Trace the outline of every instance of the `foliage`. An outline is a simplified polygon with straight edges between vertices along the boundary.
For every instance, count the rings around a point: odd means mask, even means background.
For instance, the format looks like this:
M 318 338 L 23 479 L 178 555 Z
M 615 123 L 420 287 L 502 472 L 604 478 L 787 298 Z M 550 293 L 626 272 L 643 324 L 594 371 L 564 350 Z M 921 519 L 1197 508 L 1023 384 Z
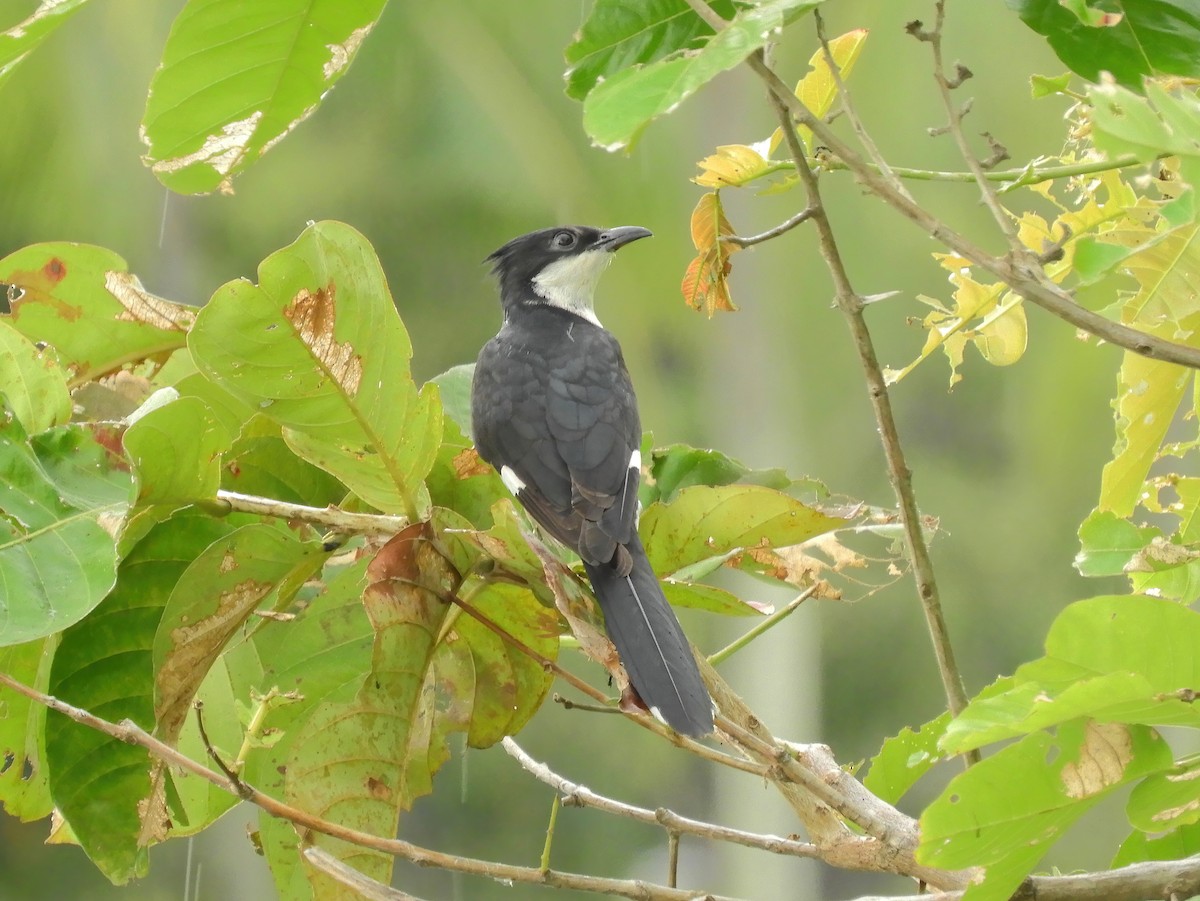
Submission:
M 456 739 L 481 749 L 519 731 L 547 699 L 559 658 L 577 648 L 620 675 L 600 635 L 576 560 L 541 541 L 470 445 L 466 366 L 418 385 L 410 372 L 411 343 L 372 245 L 348 224 L 321 220 L 260 263 L 257 278 L 222 285 L 201 310 L 149 294 L 113 250 L 63 242 L 29 245 L 0 260 L 10 310 L 0 321 L 0 673 L 112 722 L 127 720 L 196 761 L 212 753 L 252 786 L 329 821 L 388 838 L 417 799 L 430 793 Z M 863 782 L 876 799 L 892 805 L 951 757 L 1006 743 L 952 779 L 921 814 L 916 864 L 944 871 L 978 869 L 967 899 L 1007 899 L 1069 828 L 1102 799 L 1127 788 L 1128 835 L 1112 864 L 1178 859 L 1200 851 L 1198 768 L 1159 729 L 1197 730 L 1200 561 L 1199 395 L 1190 369 L 1147 355 L 1146 339 L 1197 348 L 1200 104 L 1188 83 L 1198 57 L 1193 5 L 1165 0 L 1125 10 L 1050 1 L 1009 3 L 1087 85 L 1038 77 L 1037 102 L 1070 104 L 1065 145 L 1012 171 L 981 166 L 964 179 L 993 199 L 1010 257 L 1035 266 L 1043 289 L 1114 299 L 1102 313 L 1146 340 L 1124 350 L 1114 397 L 1116 440 L 1093 511 L 1079 527 L 1081 574 L 1128 577 L 1129 593 L 1083 599 L 1063 608 L 1046 635 L 1045 654 L 979 693 L 966 707 L 884 741 Z M 143 125 L 148 167 L 171 191 L 221 192 L 318 107 L 384 11 L 382 2 L 190 0 L 178 17 L 149 90 Z M 734 617 L 772 612 L 702 580 L 723 569 L 803 588 L 863 561 L 841 541 L 888 530 L 898 515 L 832 499 L 778 470 L 752 470 L 716 450 L 647 446 L 640 536 L 672 602 Z M 59 812 L 71 837 L 115 884 L 144 874 L 149 846 L 206 829 L 236 800 L 147 752 L 1 689 L 0 802 L 22 820 Z M 820 0 L 596 1 L 567 55 L 567 94 L 582 103 L 583 129 L 600 148 L 623 149 L 711 81 L 811 19 Z M 680 281 L 685 304 L 708 315 L 736 309 L 730 256 L 744 247 L 721 193 L 753 186 L 778 195 L 855 167 L 819 145 L 826 116 L 853 113 L 840 86 L 868 47 L 863 29 L 821 41 L 793 94 L 813 118 L 797 129 L 801 158 L 783 133 L 716 147 L 694 181 L 706 188 L 689 222 L 696 253 Z M 1019 362 L 1030 341 L 1029 290 L 975 249 L 949 245 L 931 258 L 949 276 L 949 297 L 919 296 L 924 342 L 907 366 L 878 372 L 881 393 L 942 352 L 954 386 L 968 373 L 968 346 L 995 367 Z M 304 834 L 263 812 L 259 840 L 282 898 L 340 897 L 346 891 L 299 852 L 317 845 L 379 881 L 390 881 L 393 857 L 337 838 Z M 82 4 L 45 2 L 27 21 L 0 36 L 0 81 Z

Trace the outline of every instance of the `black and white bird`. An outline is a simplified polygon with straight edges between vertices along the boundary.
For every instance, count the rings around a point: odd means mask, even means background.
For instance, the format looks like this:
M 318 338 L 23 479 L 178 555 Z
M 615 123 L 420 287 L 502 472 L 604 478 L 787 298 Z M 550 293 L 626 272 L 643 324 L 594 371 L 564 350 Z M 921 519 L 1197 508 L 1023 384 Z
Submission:
M 682 734 L 699 737 L 713 731 L 713 706 L 687 641 L 651 567 L 637 532 L 641 429 L 635 394 L 616 338 L 601 326 L 592 306 L 596 284 L 617 249 L 652 233 L 641 227 L 625 226 L 607 229 L 573 226 L 540 230 L 514 239 L 487 257 L 498 279 L 505 322 L 497 335 L 484 346 L 477 360 L 472 387 L 473 430 L 478 454 L 498 470 L 504 483 L 545 531 L 580 555 L 605 618 L 606 626 L 634 689 L 651 713 Z

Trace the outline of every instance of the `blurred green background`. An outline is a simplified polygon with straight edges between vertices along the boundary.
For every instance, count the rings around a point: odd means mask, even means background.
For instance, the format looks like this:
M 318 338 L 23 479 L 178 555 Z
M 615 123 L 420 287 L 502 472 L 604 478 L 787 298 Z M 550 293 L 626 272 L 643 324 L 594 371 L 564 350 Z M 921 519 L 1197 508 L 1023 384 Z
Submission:
M 109 0 L 90 5 L 20 67 L 0 93 L 0 176 L 3 186 L 0 255 L 37 241 L 69 240 L 102 244 L 122 254 L 152 292 L 199 305 L 229 278 L 254 277 L 258 260 L 294 239 L 309 219 L 336 218 L 356 226 L 374 243 L 415 346 L 414 371 L 420 381 L 473 357 L 499 324 L 499 307 L 482 258 L 513 235 L 559 222 L 647 225 L 657 237 L 624 253 L 600 287 L 600 316 L 621 338 L 641 401 L 643 422 L 660 444 L 681 441 L 720 448 L 756 466 L 781 466 L 883 507 L 893 503 L 860 370 L 808 227 L 736 257 L 732 285 L 742 312 L 708 321 L 684 307 L 677 287 L 691 253 L 687 216 L 703 190 L 688 181 L 714 145 L 759 140 L 776 124 L 758 83 L 747 70 L 730 73 L 650 130 L 629 157 L 590 148 L 577 105 L 562 93 L 562 52 L 587 10 L 580 0 L 393 0 L 350 71 L 314 116 L 237 182 L 234 196 L 170 197 L 140 161 L 139 124 L 149 82 L 179 3 Z M 941 519 L 933 555 L 958 656 L 971 692 L 1038 653 L 1046 625 L 1066 603 L 1101 590 L 1073 572 L 1074 529 L 1091 508 L 1113 439 L 1110 408 L 1118 351 L 1083 345 L 1064 324 L 1031 309 L 1029 353 L 1014 367 L 993 370 L 969 351 L 965 381 L 948 393 L 945 361 L 931 358 L 892 392 L 922 510 Z M 810 603 L 722 670 L 781 737 L 829 744 L 844 763 L 868 758 L 888 734 L 934 717 L 945 704 L 912 583 L 905 580 L 859 604 Z M 799 826 L 768 788 L 741 775 L 713 771 L 622 721 L 547 705 L 519 740 L 535 756 L 596 791 L 749 829 L 787 834 Z M 42 847 L 48 826 L 0 819 L 0 899 L 172 899 L 273 897 L 269 877 L 244 833 L 251 814 L 239 810 L 204 837 L 155 849 L 150 878 L 125 890 L 109 887 L 75 847 Z M 850 83 L 859 110 L 888 159 L 899 165 L 961 170 L 952 142 L 926 133 L 944 120 L 931 79 L 928 48 L 904 34 L 906 21 L 933 16 L 932 2 L 831 0 L 823 7 L 831 36 L 861 26 L 872 31 Z M 992 131 L 1021 163 L 1062 145 L 1064 102 L 1029 100 L 1028 76 L 1064 69 L 1002 3 L 950 4 L 946 52 L 976 73 L 959 94 L 976 98 L 967 131 Z M 553 796 L 496 750 L 454 756 L 430 796 L 401 820 L 402 835 L 437 848 L 535 866 Z M 925 314 L 915 295 L 949 296 L 949 284 L 929 253 L 941 249 L 836 172 L 822 182 L 849 270 L 860 293 L 900 292 L 868 312 L 884 364 L 899 367 L 917 354 L 925 333 L 905 320 Z M 842 898 L 869 891 L 913 890 L 898 880 L 834 872 L 817 864 L 683 841 L 683 883 L 748 898 Z M 552 864 L 561 869 L 662 879 L 666 842 L 658 831 L 573 808 L 561 814 Z M 397 884 L 428 900 L 551 897 L 545 890 L 503 887 L 399 865 Z M 991 250 L 1002 248 L 973 187 L 916 184 L 917 198 Z M 1108 807 L 1090 817 L 1052 861 L 1063 868 L 1103 864 L 1121 832 Z M 743 235 L 761 231 L 796 211 L 802 196 L 759 197 L 724 191 L 730 217 Z M 685 627 L 704 651 L 720 648 L 749 624 L 683 612 Z M 799 78 L 816 43 L 807 20 L 787 30 L 778 60 L 788 80 Z M 37 6 L 33 0 L 0 0 L 0 29 L 17 23 Z M 755 599 L 787 602 L 756 583 L 737 584 Z M 937 789 L 931 784 L 913 794 L 917 804 Z

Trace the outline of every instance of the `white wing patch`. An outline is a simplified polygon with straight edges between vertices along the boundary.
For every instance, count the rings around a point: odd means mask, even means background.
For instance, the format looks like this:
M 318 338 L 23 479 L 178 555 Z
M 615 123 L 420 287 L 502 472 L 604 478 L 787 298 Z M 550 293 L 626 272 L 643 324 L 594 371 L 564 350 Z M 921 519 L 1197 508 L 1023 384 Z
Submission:
M 505 465 L 501 467 L 500 474 L 503 483 L 515 497 L 526 487 L 526 483 L 519 477 L 511 467 Z

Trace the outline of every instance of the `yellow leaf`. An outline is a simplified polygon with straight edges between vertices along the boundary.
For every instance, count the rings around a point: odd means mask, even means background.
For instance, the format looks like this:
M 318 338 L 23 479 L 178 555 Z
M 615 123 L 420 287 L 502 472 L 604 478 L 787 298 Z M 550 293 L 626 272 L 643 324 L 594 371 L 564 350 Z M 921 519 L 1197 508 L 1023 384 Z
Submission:
M 975 330 L 974 343 L 987 362 L 997 366 L 1007 366 L 1019 360 L 1027 347 L 1027 322 L 1021 297 L 1009 292 L 999 306 L 985 317 Z
M 705 171 L 693 180 L 696 184 L 717 189 L 727 186 L 740 187 L 770 171 L 770 163 L 753 147 L 745 145 L 736 144 L 717 146 L 717 153 L 700 161 L 697 165 Z
M 797 83 L 795 94 L 816 117 L 824 117 L 832 105 L 837 93 L 837 85 L 825 56 L 824 49 L 818 49 L 809 60 L 810 71 Z M 843 80 L 849 76 L 868 34 L 867 29 L 856 29 L 829 41 L 830 54 Z M 810 129 L 800 126 L 797 130 L 806 147 L 812 153 L 812 137 Z M 775 151 L 782 139 L 782 130 L 777 128 L 770 138 L 768 156 Z
M 690 263 L 681 284 L 681 289 L 686 302 L 694 309 L 704 312 L 711 318 L 717 310 L 732 311 L 737 309 L 731 299 L 727 279 L 731 270 L 730 255 L 742 248 L 722 241 L 721 237 L 736 234 L 725 216 L 718 192 L 712 192 L 701 197 L 691 217 L 691 236 L 698 255 Z

